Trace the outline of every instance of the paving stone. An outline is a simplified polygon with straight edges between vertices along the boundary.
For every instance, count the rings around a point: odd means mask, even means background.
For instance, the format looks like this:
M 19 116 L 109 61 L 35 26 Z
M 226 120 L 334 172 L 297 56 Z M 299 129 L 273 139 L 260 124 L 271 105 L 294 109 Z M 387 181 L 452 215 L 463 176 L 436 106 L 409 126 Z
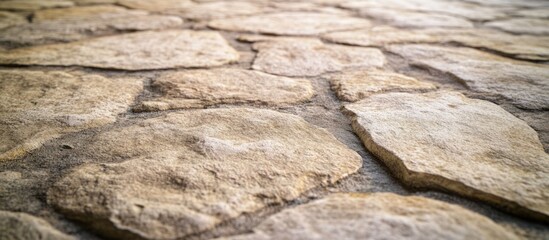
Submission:
M 435 90 L 436 86 L 430 83 L 421 81 L 411 77 L 389 71 L 372 69 L 370 70 L 351 70 L 327 75 L 325 78 L 329 79 L 332 88 L 341 100 L 353 102 L 357 101 L 374 94 L 388 92 L 421 92 Z
M 549 19 L 525 18 L 515 18 L 511 19 L 495 21 L 492 21 L 485 24 L 485 26 L 494 28 L 502 30 L 508 32 L 518 34 L 546 35 L 549 35 Z
M 166 13 L 175 14 L 184 18 L 196 20 L 212 19 L 221 18 L 233 17 L 243 15 L 249 15 L 261 13 L 267 10 L 265 6 L 253 2 L 239 1 L 232 1 L 230 2 L 212 2 L 193 5 L 184 8 L 172 10 L 173 11 L 167 10 Z
M 88 150 L 96 155 L 87 158 L 113 157 L 125 161 L 108 163 L 88 163 L 77 168 L 54 185 L 48 192 L 48 202 L 68 217 L 82 221 L 102 234 L 118 238 L 177 239 L 208 230 L 222 223 L 246 213 L 251 213 L 271 205 L 294 199 L 304 192 L 317 186 L 333 183 L 359 169 L 362 162 L 361 157 L 341 143 L 325 130 L 311 125 L 299 117 L 270 110 L 238 108 L 187 111 L 172 113 L 108 131 L 97 136 Z
M 44 142 L 58 137 L 64 133 L 74 132 L 111 123 L 116 120 L 116 115 L 125 111 L 142 89 L 142 80 L 129 78 L 111 79 L 92 74 L 72 73 L 55 71 L 49 72 L 22 70 L 0 70 L 0 97 L 2 104 L 0 108 L 0 135 L 0 161 L 20 158 L 32 150 L 40 147 Z
M 549 18 L 549 8 L 543 8 L 539 9 L 528 9 L 517 11 L 512 12 L 511 15 L 528 18 Z
M 156 32 L 152 31 L 124 34 L 79 41 L 65 44 L 57 44 L 16 49 L 4 52 L 0 57 L 0 64 L 35 65 L 70 66 L 75 65 L 90 67 L 115 69 L 132 70 L 163 69 L 181 67 L 207 67 L 218 66 L 239 60 L 238 54 L 219 33 L 208 31 L 173 30 Z
M 362 28 L 370 26 L 370 22 L 365 19 L 343 16 L 335 14 L 304 12 L 285 12 L 281 13 L 271 13 L 259 15 L 243 17 L 238 17 L 227 19 L 214 20 L 209 22 L 208 26 L 217 29 L 232 31 L 262 33 L 280 35 L 314 35 L 334 31 Z
M 4 11 L 0 11 L 0 29 L 16 25 L 19 25 L 27 23 L 27 21 L 24 16 L 8 12 Z
M 396 45 L 389 47 L 389 51 L 400 55 L 409 60 L 411 64 L 437 70 L 452 75 L 471 90 L 479 92 L 502 96 L 510 100 L 518 107 L 528 109 L 549 109 L 549 68 L 542 64 L 536 64 L 512 60 L 476 50 L 468 48 L 431 46 L 427 45 Z
M 325 44 L 317 39 L 301 39 L 299 40 L 286 39 L 258 42 L 253 44 L 253 49 L 258 51 L 252 67 L 253 69 L 279 75 L 290 76 L 314 76 L 329 72 L 338 71 L 352 67 L 380 67 L 384 65 L 386 61 L 385 57 L 379 49 L 373 48 L 365 48 Z
M 547 1 L 543 0 L 530 0 L 526 1 L 520 0 L 465 0 L 468 2 L 476 3 L 478 4 L 490 6 L 501 6 L 522 7 L 534 8 L 538 7 L 549 7 L 549 3 Z
M 114 4 L 118 2 L 118 0 L 71 0 L 77 5 L 86 5 L 103 4 Z
M 152 87 L 159 96 L 143 102 L 133 110 L 140 111 L 156 111 L 172 109 L 196 108 L 219 104 L 256 104 L 274 106 L 286 106 L 310 100 L 314 94 L 313 88 L 309 80 L 303 79 L 294 79 L 272 75 L 256 71 L 237 69 L 211 69 L 209 70 L 193 70 L 173 72 L 163 74 L 155 79 L 152 84 Z
M 25 213 L 20 213 L 5 211 L 0 211 L 0 238 L 7 240 L 73 240 L 74 238 L 59 231 L 52 227 L 49 223 L 42 219 Z
M 121 5 L 129 8 L 138 9 L 154 12 L 161 12 L 167 10 L 183 8 L 188 7 L 193 5 L 193 2 L 190 0 L 157 0 L 153 1 L 149 0 L 118 0 L 117 3 Z
M 269 2 L 269 6 L 273 8 L 277 11 L 286 11 L 309 12 L 318 12 L 332 14 L 346 15 L 350 15 L 349 11 L 335 7 L 327 6 L 320 4 L 316 4 L 310 1 L 304 2 L 295 1 L 291 2 Z
M 387 27 L 377 27 L 367 30 L 361 30 L 337 32 L 323 35 L 324 39 L 332 42 L 362 46 L 383 46 L 392 44 L 415 43 L 435 43 L 442 44 L 457 43 L 465 46 L 488 49 L 502 54 L 511 56 L 515 58 L 529 60 L 549 60 L 549 37 L 539 36 L 514 35 L 487 29 L 445 29 L 441 28 L 421 29 L 406 30 Z
M 93 5 L 89 6 L 79 6 L 67 8 L 60 8 L 39 10 L 33 13 L 32 22 L 56 21 L 55 20 L 73 21 L 85 19 L 86 20 L 103 19 L 107 18 L 120 17 L 120 16 L 125 17 L 136 15 L 147 15 L 147 12 L 138 10 L 129 10 L 125 8 L 117 6 L 111 5 Z
M 424 13 L 412 11 L 407 11 L 391 9 L 375 8 L 367 8 L 359 10 L 359 15 L 381 20 L 392 26 L 407 28 L 421 28 L 438 27 L 461 28 L 472 28 L 473 24 L 469 21 L 463 18 L 443 14 L 433 13 Z
M 50 8 L 69 7 L 74 5 L 74 3 L 70 1 L 60 0 L 8 0 L 0 1 L 0 9 L 3 10 L 29 11 L 41 9 Z
M 436 92 L 421 94 L 399 93 L 376 94 L 357 103 L 345 105 L 345 110 L 352 120 L 352 126 L 363 142 L 366 148 L 381 159 L 401 181 L 408 185 L 445 190 L 490 203 L 504 210 L 530 218 L 548 222 L 549 218 L 549 155 L 545 153 L 535 131 L 524 122 L 496 105 L 487 101 L 467 98 L 460 93 L 446 92 Z
M 255 228 L 251 234 L 239 235 L 220 239 L 242 240 L 249 239 L 265 240 L 270 239 L 382 239 L 479 239 L 519 239 L 516 235 L 486 217 L 470 211 L 459 206 L 422 197 L 407 197 L 389 193 L 357 194 L 347 194 L 342 193 L 329 195 L 325 198 L 284 210 L 268 218 Z

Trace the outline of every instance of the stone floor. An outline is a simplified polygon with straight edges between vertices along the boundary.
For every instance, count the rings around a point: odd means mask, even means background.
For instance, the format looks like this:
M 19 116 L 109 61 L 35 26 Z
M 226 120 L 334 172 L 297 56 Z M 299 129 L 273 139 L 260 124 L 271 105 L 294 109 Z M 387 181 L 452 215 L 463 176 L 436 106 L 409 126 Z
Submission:
M 545 0 L 271 0 L 0 0 L 0 239 L 459 239 L 549 239 L 549 59 L 549 2 Z

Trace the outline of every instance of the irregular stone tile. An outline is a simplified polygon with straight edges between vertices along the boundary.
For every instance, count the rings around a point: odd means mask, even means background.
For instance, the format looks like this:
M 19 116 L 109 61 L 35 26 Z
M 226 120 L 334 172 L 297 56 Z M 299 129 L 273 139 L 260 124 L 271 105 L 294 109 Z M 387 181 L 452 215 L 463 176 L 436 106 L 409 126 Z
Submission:
M 549 34 L 549 19 L 524 18 L 515 18 L 511 19 L 495 21 L 492 21 L 484 24 L 485 26 L 490 27 L 517 34 L 547 35 Z
M 32 20 L 34 22 L 39 22 L 60 20 L 69 21 L 80 20 L 84 19 L 89 20 L 109 18 L 117 17 L 119 16 L 126 17 L 134 15 L 147 15 L 147 12 L 143 11 L 135 10 L 128 10 L 122 7 L 110 5 L 94 5 L 90 6 L 80 6 L 67 8 L 47 9 L 41 10 L 34 12 Z
M 63 233 L 54 228 L 46 221 L 40 218 L 24 213 L 18 213 L 6 211 L 0 211 L 0 231 L 2 239 L 11 240 L 73 240 L 74 238 Z
M 433 13 L 424 13 L 412 11 L 407 11 L 378 8 L 366 8 L 359 11 L 359 15 L 381 20 L 392 26 L 407 28 L 411 27 L 416 28 L 442 27 L 459 28 L 472 28 L 473 24 L 469 21 L 462 18 L 449 15 Z
M 266 11 L 265 7 L 259 4 L 253 2 L 237 1 L 232 1 L 230 2 L 212 2 L 193 5 L 184 8 L 172 10 L 173 11 L 167 10 L 166 13 L 175 14 L 184 18 L 198 20 L 232 17 L 242 15 L 248 15 L 257 14 Z
M 77 5 L 85 5 L 102 4 L 113 4 L 117 3 L 118 0 L 71 0 Z
M 389 27 L 378 27 L 368 30 L 361 30 L 330 33 L 323 36 L 324 39 L 332 42 L 362 46 L 383 46 L 392 44 L 415 43 L 439 43 L 443 44 L 452 43 L 456 43 L 471 47 L 488 49 L 520 59 L 531 60 L 549 60 L 549 37 L 536 36 L 514 35 L 486 29 L 440 29 L 442 28 L 406 30 L 398 29 Z
M 371 26 L 369 20 L 332 14 L 305 12 L 284 12 L 282 13 L 271 13 L 259 15 L 226 19 L 214 20 L 209 22 L 208 26 L 217 29 L 232 31 L 252 32 L 281 35 L 313 35 L 333 31 L 362 28 Z
M 74 5 L 74 3 L 70 1 L 60 0 L 47 0 L 49 1 L 41 0 L 4 0 L 0 2 L 0 9 L 6 10 L 29 11 L 48 8 L 70 7 Z
M 478 4 L 492 6 L 500 6 L 521 7 L 528 7 L 532 8 L 541 7 L 549 7 L 549 3 L 547 1 L 543 0 L 530 0 L 526 1 L 520 0 L 465 0 L 468 2 L 476 3 Z
M 491 102 L 467 98 L 460 93 L 450 92 L 434 92 L 423 94 L 397 93 L 377 94 L 356 103 L 344 106 L 346 111 L 351 117 L 353 129 L 359 136 L 368 150 L 375 154 L 392 170 L 393 174 L 406 184 L 416 187 L 425 187 L 449 191 L 468 197 L 488 202 L 505 210 L 526 217 L 548 222 L 549 218 L 549 155 L 545 153 L 535 131 L 524 122 Z
M 110 79 L 98 75 L 60 72 L 56 71 L 50 72 L 19 70 L 0 70 L 0 99 L 3 104 L 0 105 L 0 154 L 0 161 L 20 158 L 32 150 L 38 148 L 45 142 L 63 134 L 104 125 L 116 121 L 116 115 L 125 111 L 142 89 L 142 80 L 132 78 Z
M 282 11 L 313 12 L 319 12 L 331 14 L 350 15 L 349 12 L 343 9 L 313 3 L 308 1 L 306 2 L 293 1 L 295 2 L 269 2 L 269 6 L 271 7 L 276 11 Z
M 131 70 L 161 69 L 183 67 L 207 67 L 218 66 L 239 60 L 238 54 L 219 33 L 207 31 L 173 30 L 156 32 L 152 31 L 118 35 L 85 40 L 64 44 L 57 44 L 16 49 L 4 52 L 0 57 L 0 64 L 37 65 L 67 66 L 76 65 L 90 67 Z
M 95 154 L 85 158 L 105 161 L 105 157 L 114 157 L 126 161 L 111 163 L 89 163 L 77 168 L 54 185 L 48 192 L 48 202 L 67 216 L 84 222 L 100 233 L 113 237 L 131 239 L 138 237 L 148 239 L 177 239 L 208 230 L 222 223 L 246 213 L 251 213 L 271 205 L 294 199 L 304 192 L 317 186 L 333 183 L 359 169 L 362 161 L 359 155 L 338 141 L 325 130 L 311 125 L 299 117 L 270 110 L 238 108 L 187 111 L 172 113 L 108 131 L 98 135 L 87 151 Z
M 325 76 L 331 82 L 331 87 L 336 93 L 341 100 L 353 102 L 357 101 L 374 94 L 388 92 L 404 92 L 417 91 L 419 92 L 432 90 L 436 89 L 436 86 L 430 83 L 417 80 L 417 79 L 393 72 L 381 70 L 372 69 L 370 70 L 354 70 L 331 74 Z
M 118 0 L 117 3 L 121 5 L 129 8 L 138 9 L 155 12 L 160 12 L 166 10 L 183 8 L 188 7 L 193 5 L 193 2 L 190 0 L 157 0 L 153 1 L 149 0 Z
M 476 50 L 468 48 L 448 47 L 444 47 L 424 45 L 393 45 L 388 50 L 402 56 L 410 61 L 412 65 L 415 65 L 434 69 L 454 76 L 467 87 L 474 91 L 491 94 L 504 97 L 510 100 L 517 106 L 521 108 L 532 109 L 549 109 L 549 68 L 542 64 L 535 64 L 512 60 Z
M 521 239 L 511 232 L 486 217 L 468 210 L 459 206 L 422 197 L 411 196 L 407 197 L 389 193 L 358 194 L 346 193 L 328 195 L 328 197 L 295 207 L 286 209 L 268 218 L 255 228 L 251 234 L 239 235 L 219 239 L 243 240 L 248 239 L 264 240 L 269 239 L 383 239 L 480 239 Z
M 218 104 L 239 104 L 243 103 L 252 104 L 259 104 L 273 106 L 285 106 L 302 102 L 309 100 L 313 97 L 314 93 L 311 83 L 305 79 L 294 79 L 272 75 L 256 71 L 236 69 L 210 69 L 208 70 L 193 70 L 173 72 L 163 74 L 155 79 L 152 84 L 152 87 L 159 96 L 143 102 L 133 110 L 140 111 L 157 111 L 161 110 L 203 107 Z
M 5 28 L 16 25 L 19 25 L 27 23 L 27 21 L 24 16 L 8 12 L 4 11 L 0 11 L 0 29 Z
M 253 44 L 253 49 L 258 51 L 257 55 L 253 63 L 253 69 L 279 75 L 290 76 L 314 76 L 329 72 L 339 71 L 345 68 L 354 67 L 380 67 L 384 65 L 386 60 L 382 52 L 378 49 L 323 44 L 319 39 L 302 39 L 300 40 L 280 40 L 259 42 Z
M 539 9 L 528 9 L 512 12 L 511 15 L 520 17 L 529 18 L 549 18 L 549 8 L 543 8 Z

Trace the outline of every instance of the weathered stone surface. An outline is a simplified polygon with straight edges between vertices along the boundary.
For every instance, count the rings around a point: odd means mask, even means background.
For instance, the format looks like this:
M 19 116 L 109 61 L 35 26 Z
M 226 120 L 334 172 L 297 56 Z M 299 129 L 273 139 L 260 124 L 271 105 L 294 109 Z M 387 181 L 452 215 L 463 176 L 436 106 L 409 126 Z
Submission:
M 314 76 L 329 72 L 339 71 L 345 68 L 354 67 L 380 67 L 384 65 L 386 61 L 385 57 L 379 49 L 373 48 L 364 48 L 325 44 L 317 39 L 301 39 L 299 40 L 285 39 L 280 40 L 266 41 L 254 43 L 252 48 L 258 52 L 253 64 L 252 68 L 258 70 L 274 74 L 288 76 Z
M 430 83 L 417 80 L 417 79 L 400 74 L 388 71 L 371 69 L 372 70 L 354 70 L 331 74 L 325 77 L 329 80 L 333 89 L 341 100 L 353 102 L 357 101 L 376 93 L 393 92 L 406 92 L 417 91 L 419 92 L 432 90 L 436 89 L 436 86 Z
M 73 240 L 74 238 L 59 231 L 52 227 L 49 223 L 42 219 L 25 213 L 18 213 L 6 211 L 0 211 L 0 235 L 1 239 L 10 240 Z
M 207 67 L 218 66 L 238 60 L 238 54 L 219 33 L 207 31 L 172 30 L 156 32 L 152 31 L 118 35 L 85 40 L 64 44 L 58 44 L 23 48 L 7 51 L 0 55 L 0 64 L 34 65 L 45 65 L 64 66 L 77 65 L 90 67 L 132 70 L 159 69 L 182 67 Z
M 540 8 L 538 9 L 528 9 L 517 11 L 512 12 L 511 15 L 522 17 L 531 18 L 549 18 L 549 8 Z
M 408 185 L 440 189 L 488 202 L 513 213 L 548 222 L 549 216 L 549 156 L 543 149 L 536 132 L 525 123 L 496 105 L 487 101 L 470 99 L 459 93 L 447 92 L 436 92 L 423 94 L 398 93 L 378 94 L 344 107 L 352 119 L 352 126 L 367 148 L 384 162 L 398 178 Z
M 77 5 L 85 5 L 102 4 L 114 4 L 118 2 L 118 0 L 71 0 Z
M 48 192 L 48 202 L 70 217 L 84 222 L 101 233 L 120 238 L 175 239 L 208 230 L 223 222 L 247 213 L 259 210 L 270 204 L 275 204 L 294 199 L 304 192 L 314 187 L 335 182 L 358 169 L 362 161 L 359 155 L 338 141 L 325 130 L 312 126 L 299 117 L 268 110 L 239 108 L 186 111 L 149 119 L 100 134 L 89 147 L 90 152 L 97 154 L 86 158 L 115 157 L 126 161 L 113 163 L 89 163 L 77 168 L 53 186 Z
M 133 15 L 147 15 L 147 12 L 143 11 L 135 10 L 128 10 L 122 7 L 111 5 L 94 5 L 90 6 L 81 6 L 66 8 L 45 9 L 34 12 L 32 19 L 33 22 L 39 22 L 60 20 L 69 21 L 80 20 L 84 19 L 88 20 L 110 18 L 121 16 L 126 17 Z
M 27 21 L 24 16 L 8 12 L 4 11 L 0 11 L 0 29 L 16 25 L 19 25 L 27 23 Z
M 175 14 L 182 17 L 190 19 L 199 20 L 207 19 L 224 18 L 237 16 L 242 15 L 246 15 L 257 14 L 267 10 L 266 9 L 265 6 L 252 2 L 238 1 L 232 1 L 228 2 L 212 2 L 193 5 L 184 8 L 172 10 L 173 11 L 167 10 L 166 12 L 171 14 Z
M 78 131 L 89 128 L 101 126 L 116 121 L 116 115 L 125 111 L 142 89 L 142 80 L 132 78 L 110 79 L 96 75 L 76 73 L 31 71 L 21 70 L 0 70 L 0 127 L 0 161 L 20 158 L 30 151 L 39 147 L 45 142 L 66 133 Z
M 324 35 L 323 38 L 329 41 L 339 43 L 362 46 L 383 46 L 393 44 L 416 43 L 458 43 L 467 46 L 478 48 L 486 48 L 516 58 L 530 60 L 549 60 L 549 37 L 536 36 L 514 35 L 486 29 L 443 29 L 439 28 L 425 29 L 405 30 L 388 27 L 377 27 L 369 30 L 362 30 L 337 32 Z
M 506 7 L 510 6 L 515 7 L 527 7 L 531 8 L 542 7 L 549 7 L 549 3 L 547 1 L 543 0 L 530 0 L 526 1 L 520 0 L 467 0 L 465 1 L 483 5 L 494 6 Z
M 483 216 L 458 206 L 422 197 L 407 197 L 389 193 L 359 194 L 340 194 L 331 194 L 326 198 L 285 210 L 270 217 L 255 228 L 251 234 L 233 236 L 221 239 L 241 240 L 250 239 L 258 240 L 271 239 L 390 239 L 485 239 L 519 239 L 516 235 L 489 219 Z
M 367 20 L 358 18 L 343 16 L 335 14 L 304 12 L 285 12 L 283 13 L 272 13 L 243 17 L 238 17 L 227 19 L 213 20 L 207 25 L 213 28 L 232 31 L 236 31 L 284 35 L 315 35 L 332 31 L 345 30 L 369 27 L 371 23 Z
M 411 27 L 416 28 L 442 27 L 459 28 L 470 28 L 474 25 L 469 21 L 462 18 L 444 14 L 432 13 L 426 13 L 411 11 L 406 11 L 393 9 L 373 8 L 360 9 L 359 14 L 362 16 L 373 18 L 383 21 L 392 26 L 407 28 Z
M 153 81 L 152 87 L 159 96 L 143 102 L 134 110 L 139 111 L 157 111 L 161 110 L 203 107 L 218 104 L 257 104 L 273 106 L 285 106 L 306 101 L 312 98 L 314 94 L 313 88 L 309 80 L 303 79 L 296 79 L 277 76 L 256 71 L 237 69 L 211 69 L 209 70 L 193 70 L 173 72 L 162 74 Z
M 468 48 L 457 48 L 422 45 L 404 45 L 398 46 L 389 46 L 389 50 L 406 58 L 414 65 L 426 67 L 450 74 L 456 77 L 471 90 L 495 95 L 499 95 L 511 100 L 518 107 L 529 109 L 549 109 L 549 68 L 541 64 L 535 64 L 512 60 L 476 50 Z
M 74 5 L 74 3 L 70 1 L 60 0 L 47 0 L 49 1 L 43 0 L 4 0 L 0 2 L 0 9 L 5 10 L 28 11 L 48 8 L 69 7 Z
M 485 26 L 499 29 L 505 31 L 517 34 L 522 34 L 545 35 L 549 35 L 549 19 L 524 18 L 513 18 L 513 19 L 494 21 L 486 23 Z
M 149 0 L 118 0 L 117 3 L 121 5 L 129 8 L 138 9 L 155 12 L 160 12 L 166 10 L 183 8 L 188 7 L 193 5 L 193 2 L 190 0 L 157 0 L 153 1 Z

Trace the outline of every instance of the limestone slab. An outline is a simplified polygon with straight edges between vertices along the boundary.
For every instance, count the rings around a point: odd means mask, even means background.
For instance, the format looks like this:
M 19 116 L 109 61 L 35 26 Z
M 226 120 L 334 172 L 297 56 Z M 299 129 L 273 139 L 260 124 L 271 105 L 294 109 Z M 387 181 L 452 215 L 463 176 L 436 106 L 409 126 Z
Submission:
M 265 6 L 254 2 L 239 1 L 235 1 L 225 2 L 221 1 L 219 2 L 211 2 L 192 5 L 187 7 L 173 10 L 167 10 L 166 12 L 170 14 L 175 14 L 184 18 L 189 19 L 197 20 L 212 19 L 232 17 L 243 15 L 249 15 L 261 13 L 267 10 Z
M 392 92 L 421 92 L 435 90 L 436 86 L 428 82 L 420 81 L 414 78 L 404 75 L 388 71 L 372 69 L 370 70 L 353 70 L 336 73 L 325 76 L 330 82 L 332 88 L 340 99 L 346 101 L 354 102 L 377 93 Z
M 536 64 L 513 60 L 469 48 L 458 48 L 423 45 L 397 45 L 389 47 L 389 50 L 406 58 L 414 65 L 421 66 L 437 70 L 454 76 L 471 90 L 475 91 L 504 97 L 510 100 L 517 106 L 521 108 L 532 109 L 549 109 L 549 67 L 542 64 Z
M 165 31 L 151 31 L 117 35 L 73 42 L 65 44 L 56 44 L 15 49 L 3 53 L 0 57 L 0 64 L 35 65 L 67 66 L 76 65 L 90 67 L 115 69 L 132 70 L 162 69 L 182 67 L 207 67 L 218 66 L 238 60 L 238 54 L 219 33 L 207 31 L 173 30 Z
M 317 39 L 301 39 L 297 40 L 291 39 L 281 39 L 283 40 L 266 41 L 258 42 L 253 44 L 253 49 L 258 52 L 251 68 L 273 74 L 288 76 L 314 76 L 329 72 L 339 71 L 351 67 L 361 67 L 365 68 L 380 67 L 384 65 L 386 61 L 385 57 L 379 49 L 373 48 L 365 48 L 325 44 Z
M 157 0 L 153 1 L 147 0 L 118 0 L 117 3 L 128 8 L 137 9 L 154 12 L 161 12 L 166 10 L 177 9 L 188 7 L 194 4 L 191 0 Z
M 485 26 L 502 30 L 508 32 L 516 34 L 521 34 L 544 35 L 549 35 L 549 19 L 527 18 L 514 18 L 512 19 L 493 21 L 485 23 Z
M 45 142 L 63 134 L 100 126 L 116 121 L 117 114 L 124 112 L 134 100 L 142 89 L 142 83 L 140 79 L 128 78 L 112 79 L 92 74 L 70 73 L 56 71 L 50 72 L 19 70 L 0 70 L 0 99 L 3 104 L 0 105 L 0 153 L 0 161 L 21 158 L 29 152 L 39 147 Z
M 27 23 L 27 21 L 24 16 L 13 13 L 12 13 L 5 11 L 0 11 L 0 29 L 16 25 L 19 25 Z
M 352 126 L 363 142 L 366 148 L 381 159 L 401 181 L 408 185 L 449 191 L 471 198 L 482 200 L 510 212 L 530 218 L 548 222 L 549 218 L 549 155 L 545 153 L 536 132 L 524 122 L 493 103 L 482 100 L 470 99 L 459 93 L 451 92 L 434 92 L 422 94 L 398 93 L 377 94 L 356 103 L 346 105 L 345 110 L 352 120 Z
M 33 13 L 32 21 L 35 22 L 54 21 L 59 20 L 68 21 L 83 20 L 81 19 L 91 20 L 98 19 L 111 18 L 121 16 L 126 17 L 136 15 L 147 15 L 147 12 L 138 10 L 129 10 L 125 8 L 119 6 L 109 5 L 93 5 L 89 6 L 78 6 L 66 8 L 59 8 L 38 10 Z
M 93 156 L 86 157 L 99 163 L 88 163 L 75 169 L 52 187 L 48 192 L 48 202 L 68 217 L 82 221 L 100 233 L 116 238 L 177 239 L 208 230 L 222 223 L 246 213 L 257 211 L 271 204 L 276 204 L 294 199 L 304 192 L 314 187 L 333 183 L 360 168 L 362 161 L 360 156 L 338 141 L 327 131 L 309 124 L 299 117 L 270 110 L 238 108 L 183 111 L 145 120 L 99 134 L 87 149 Z M 106 156 L 122 161 L 101 163 Z
M 255 228 L 251 234 L 233 236 L 219 239 L 241 240 L 254 239 L 258 240 L 275 239 L 302 239 L 306 240 L 321 239 L 414 239 L 420 240 L 451 239 L 459 240 L 464 239 L 521 239 L 511 232 L 482 215 L 472 212 L 459 206 L 422 197 L 411 196 L 407 197 L 389 193 L 359 194 L 349 194 L 341 193 L 329 195 L 325 198 L 282 211 L 268 218 Z
M 73 240 L 76 239 L 63 233 L 54 228 L 46 221 L 40 218 L 24 213 L 20 213 L 5 211 L 0 211 L 0 231 L 2 239 L 11 240 Z
M 238 17 L 227 19 L 214 20 L 209 22 L 208 26 L 217 29 L 232 31 L 261 33 L 280 35 L 315 35 L 332 31 L 353 29 L 369 27 L 370 23 L 368 20 L 359 18 L 343 16 L 335 14 L 304 12 L 284 12 L 280 13 L 272 13 L 243 17 Z
M 5 0 L 0 2 L 0 9 L 5 10 L 25 11 L 29 11 L 41 9 L 52 8 L 69 7 L 74 6 L 74 3 L 70 1 L 60 0 L 47 0 L 49 1 L 43 0 Z
M 472 28 L 473 26 L 472 22 L 460 17 L 456 17 L 451 15 L 435 13 L 424 13 L 420 12 L 390 9 L 380 8 L 367 8 L 363 9 L 360 9 L 359 14 L 362 16 L 368 17 L 380 20 L 392 26 L 406 28 L 424 28 L 437 27 L 460 28 Z
M 312 85 L 309 80 L 303 79 L 296 79 L 272 75 L 256 71 L 237 69 L 230 69 L 193 70 L 173 72 L 162 74 L 153 81 L 152 85 L 153 91 L 159 96 L 143 102 L 133 110 L 140 111 L 155 111 L 173 109 L 193 108 L 202 107 L 219 104 L 255 104 L 273 106 L 286 106 L 310 100 L 314 96 L 314 91 Z

